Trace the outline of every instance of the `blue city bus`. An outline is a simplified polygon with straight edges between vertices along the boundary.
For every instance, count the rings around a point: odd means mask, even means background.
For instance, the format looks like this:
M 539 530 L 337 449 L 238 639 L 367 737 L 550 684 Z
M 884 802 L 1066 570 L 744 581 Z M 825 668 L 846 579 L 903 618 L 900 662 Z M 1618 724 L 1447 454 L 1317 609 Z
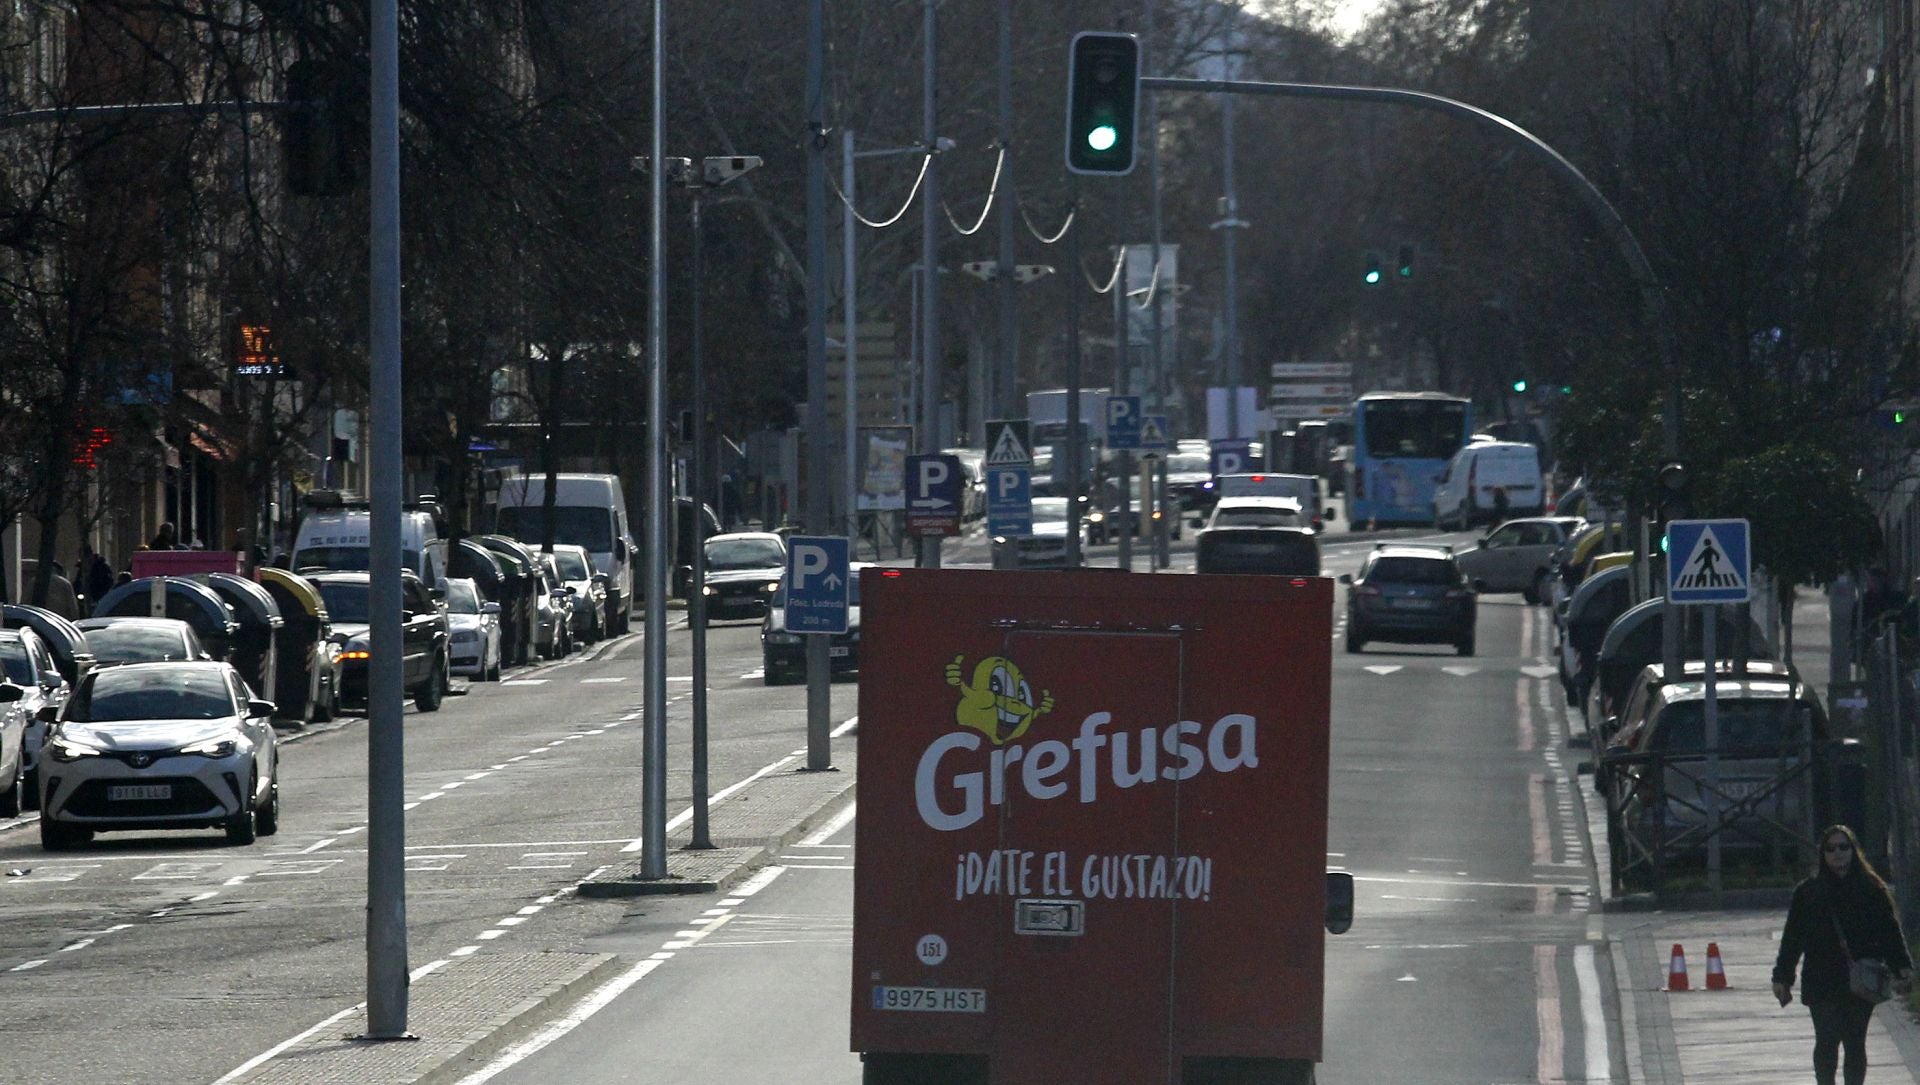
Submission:
M 1435 484 L 1454 454 L 1467 443 L 1473 430 L 1470 400 L 1437 392 L 1374 392 L 1357 399 L 1352 414 L 1352 448 L 1344 500 L 1349 528 L 1363 528 L 1370 524 L 1432 524 Z

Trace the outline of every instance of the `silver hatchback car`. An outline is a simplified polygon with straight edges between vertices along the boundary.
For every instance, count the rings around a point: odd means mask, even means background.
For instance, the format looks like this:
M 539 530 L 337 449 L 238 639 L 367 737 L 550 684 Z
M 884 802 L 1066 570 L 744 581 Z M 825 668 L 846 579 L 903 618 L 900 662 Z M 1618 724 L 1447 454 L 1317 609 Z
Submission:
M 46 850 L 63 850 L 88 842 L 97 831 L 223 828 L 230 843 L 246 844 L 277 831 L 280 808 L 272 703 L 254 697 L 237 671 L 222 661 L 128 664 L 96 670 L 85 677 L 62 709 L 42 708 L 43 718 L 53 724 L 41 761 L 41 838 Z

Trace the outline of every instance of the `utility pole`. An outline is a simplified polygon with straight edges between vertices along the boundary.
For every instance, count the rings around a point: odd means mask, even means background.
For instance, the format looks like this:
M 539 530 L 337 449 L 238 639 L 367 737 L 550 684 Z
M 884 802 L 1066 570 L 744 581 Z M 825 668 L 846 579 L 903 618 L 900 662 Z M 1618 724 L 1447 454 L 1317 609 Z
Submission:
M 1168 377 L 1168 365 L 1165 357 L 1163 296 L 1168 290 L 1161 285 L 1162 245 L 1162 171 L 1158 145 L 1159 105 L 1156 97 L 1150 100 L 1147 127 L 1150 162 L 1150 189 L 1151 247 L 1153 274 L 1150 284 L 1152 388 L 1148 400 L 1164 410 L 1164 392 Z M 1151 534 L 1144 530 L 1140 532 L 1143 542 L 1150 547 L 1147 567 L 1150 572 L 1167 564 L 1166 521 L 1151 516 L 1154 508 L 1164 508 L 1164 489 L 1161 485 L 1164 457 L 1142 463 L 1142 506 L 1137 520 L 1150 528 Z M 1148 63 L 1153 36 L 1153 0 L 1144 0 L 1141 58 L 1143 70 Z
M 825 337 L 827 256 L 826 231 L 827 159 L 828 149 L 824 94 L 824 0 L 810 0 L 808 12 L 806 97 L 809 104 L 806 185 L 807 281 L 807 435 L 805 520 L 808 531 L 823 534 L 829 532 L 829 494 L 832 483 L 832 439 L 826 406 L 827 386 Z M 824 771 L 831 768 L 830 638 L 825 635 L 806 636 L 807 689 L 807 770 Z
M 849 554 L 857 557 L 859 537 L 857 427 L 858 353 L 855 208 L 856 189 L 854 132 L 849 126 L 841 130 L 842 166 L 841 194 L 846 203 L 842 210 L 843 319 L 844 411 L 843 486 L 845 506 L 845 532 L 849 540 Z M 876 531 L 876 552 L 879 537 Z
M 646 574 L 644 625 L 642 842 L 641 879 L 658 880 L 668 877 L 666 850 L 666 615 L 668 526 L 674 510 L 667 477 L 666 402 L 664 191 L 665 180 L 664 33 L 664 0 L 654 0 L 652 35 L 652 104 L 650 161 L 657 167 L 649 170 L 648 367 Z
M 367 1040 L 407 1040 L 409 972 L 405 890 L 404 766 L 401 549 L 402 419 L 400 192 L 398 121 L 398 0 L 374 0 L 371 8 L 370 147 L 370 459 L 372 470 L 369 548 L 371 658 L 369 662 L 367 947 Z
M 1080 235 L 1075 218 L 1078 211 L 1079 175 L 1069 173 L 1069 203 L 1067 273 L 1060 277 L 1066 294 L 1067 406 L 1066 414 L 1067 430 L 1064 462 L 1066 474 L 1068 566 L 1077 569 L 1083 566 L 1081 513 L 1079 498 L 1083 491 L 1085 442 L 1082 433 L 1083 419 L 1081 410 L 1082 368 L 1080 337 L 1081 301 L 1079 285 L 1082 274 Z
M 922 345 L 921 354 L 921 417 L 920 452 L 934 455 L 940 451 L 939 408 L 942 370 L 939 338 L 938 217 L 940 210 L 939 162 L 937 155 L 928 165 L 922 197 L 922 264 L 923 274 L 921 318 Z M 923 0 L 923 143 L 933 148 L 937 139 L 936 76 L 937 52 L 937 0 Z M 920 567 L 940 568 L 942 538 L 924 535 L 920 540 Z
M 999 281 L 998 286 L 999 341 L 993 401 L 1000 418 L 1011 418 L 1024 412 L 1017 409 L 1017 354 L 1016 285 L 1014 273 L 1015 241 L 1013 185 L 1009 184 L 1007 194 L 1000 199 L 997 208 Z M 998 133 L 1003 155 L 1007 156 L 1005 177 L 1012 177 L 1011 142 L 1013 136 L 1012 59 L 1012 0 L 998 0 Z

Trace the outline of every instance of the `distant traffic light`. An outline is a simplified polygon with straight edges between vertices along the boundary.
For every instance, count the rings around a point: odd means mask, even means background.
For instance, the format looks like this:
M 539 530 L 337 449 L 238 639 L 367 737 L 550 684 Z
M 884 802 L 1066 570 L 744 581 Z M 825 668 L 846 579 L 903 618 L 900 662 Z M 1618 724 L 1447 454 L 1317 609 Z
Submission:
M 284 160 L 287 188 L 294 195 L 317 197 L 339 196 L 351 191 L 354 181 L 353 158 L 354 102 L 351 98 L 356 81 L 317 60 L 306 59 L 289 64 L 285 78 L 285 108 L 282 115 Z
M 1692 513 L 1691 482 L 1686 466 L 1678 462 L 1671 462 L 1662 466 L 1657 473 L 1658 487 L 1656 497 L 1660 519 L 1666 521 L 1688 518 Z
M 1366 252 L 1364 256 L 1363 282 L 1369 286 L 1378 286 L 1383 280 L 1382 261 L 1380 255 L 1374 252 Z
M 1559 390 L 1562 395 L 1571 395 L 1573 390 L 1572 386 L 1569 384 L 1564 384 L 1560 386 Z
M 1528 390 L 1529 382 L 1524 378 L 1514 378 L 1511 383 L 1511 388 L 1514 393 L 1519 394 L 1524 393 Z
M 1396 266 L 1398 278 L 1403 282 L 1412 280 L 1414 273 L 1414 247 L 1409 245 L 1403 245 L 1399 247 Z
M 1069 170 L 1084 174 L 1123 175 L 1132 172 L 1135 157 L 1137 104 L 1139 95 L 1139 44 L 1132 34 L 1081 31 L 1073 38 L 1070 50 L 1066 157 Z

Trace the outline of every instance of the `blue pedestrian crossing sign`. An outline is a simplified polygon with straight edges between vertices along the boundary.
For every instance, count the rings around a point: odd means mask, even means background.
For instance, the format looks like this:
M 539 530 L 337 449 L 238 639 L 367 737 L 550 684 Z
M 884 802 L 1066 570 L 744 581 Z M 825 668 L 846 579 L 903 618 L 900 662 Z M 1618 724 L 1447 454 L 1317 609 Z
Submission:
M 1667 537 L 1668 598 L 1672 603 L 1685 605 L 1743 603 L 1750 600 L 1751 560 L 1749 525 L 1746 519 L 1676 520 L 1668 524 Z
M 787 631 L 795 633 L 845 633 L 848 629 L 850 582 L 849 542 L 845 536 L 797 536 L 790 537 L 785 574 L 786 588 L 785 620 Z

